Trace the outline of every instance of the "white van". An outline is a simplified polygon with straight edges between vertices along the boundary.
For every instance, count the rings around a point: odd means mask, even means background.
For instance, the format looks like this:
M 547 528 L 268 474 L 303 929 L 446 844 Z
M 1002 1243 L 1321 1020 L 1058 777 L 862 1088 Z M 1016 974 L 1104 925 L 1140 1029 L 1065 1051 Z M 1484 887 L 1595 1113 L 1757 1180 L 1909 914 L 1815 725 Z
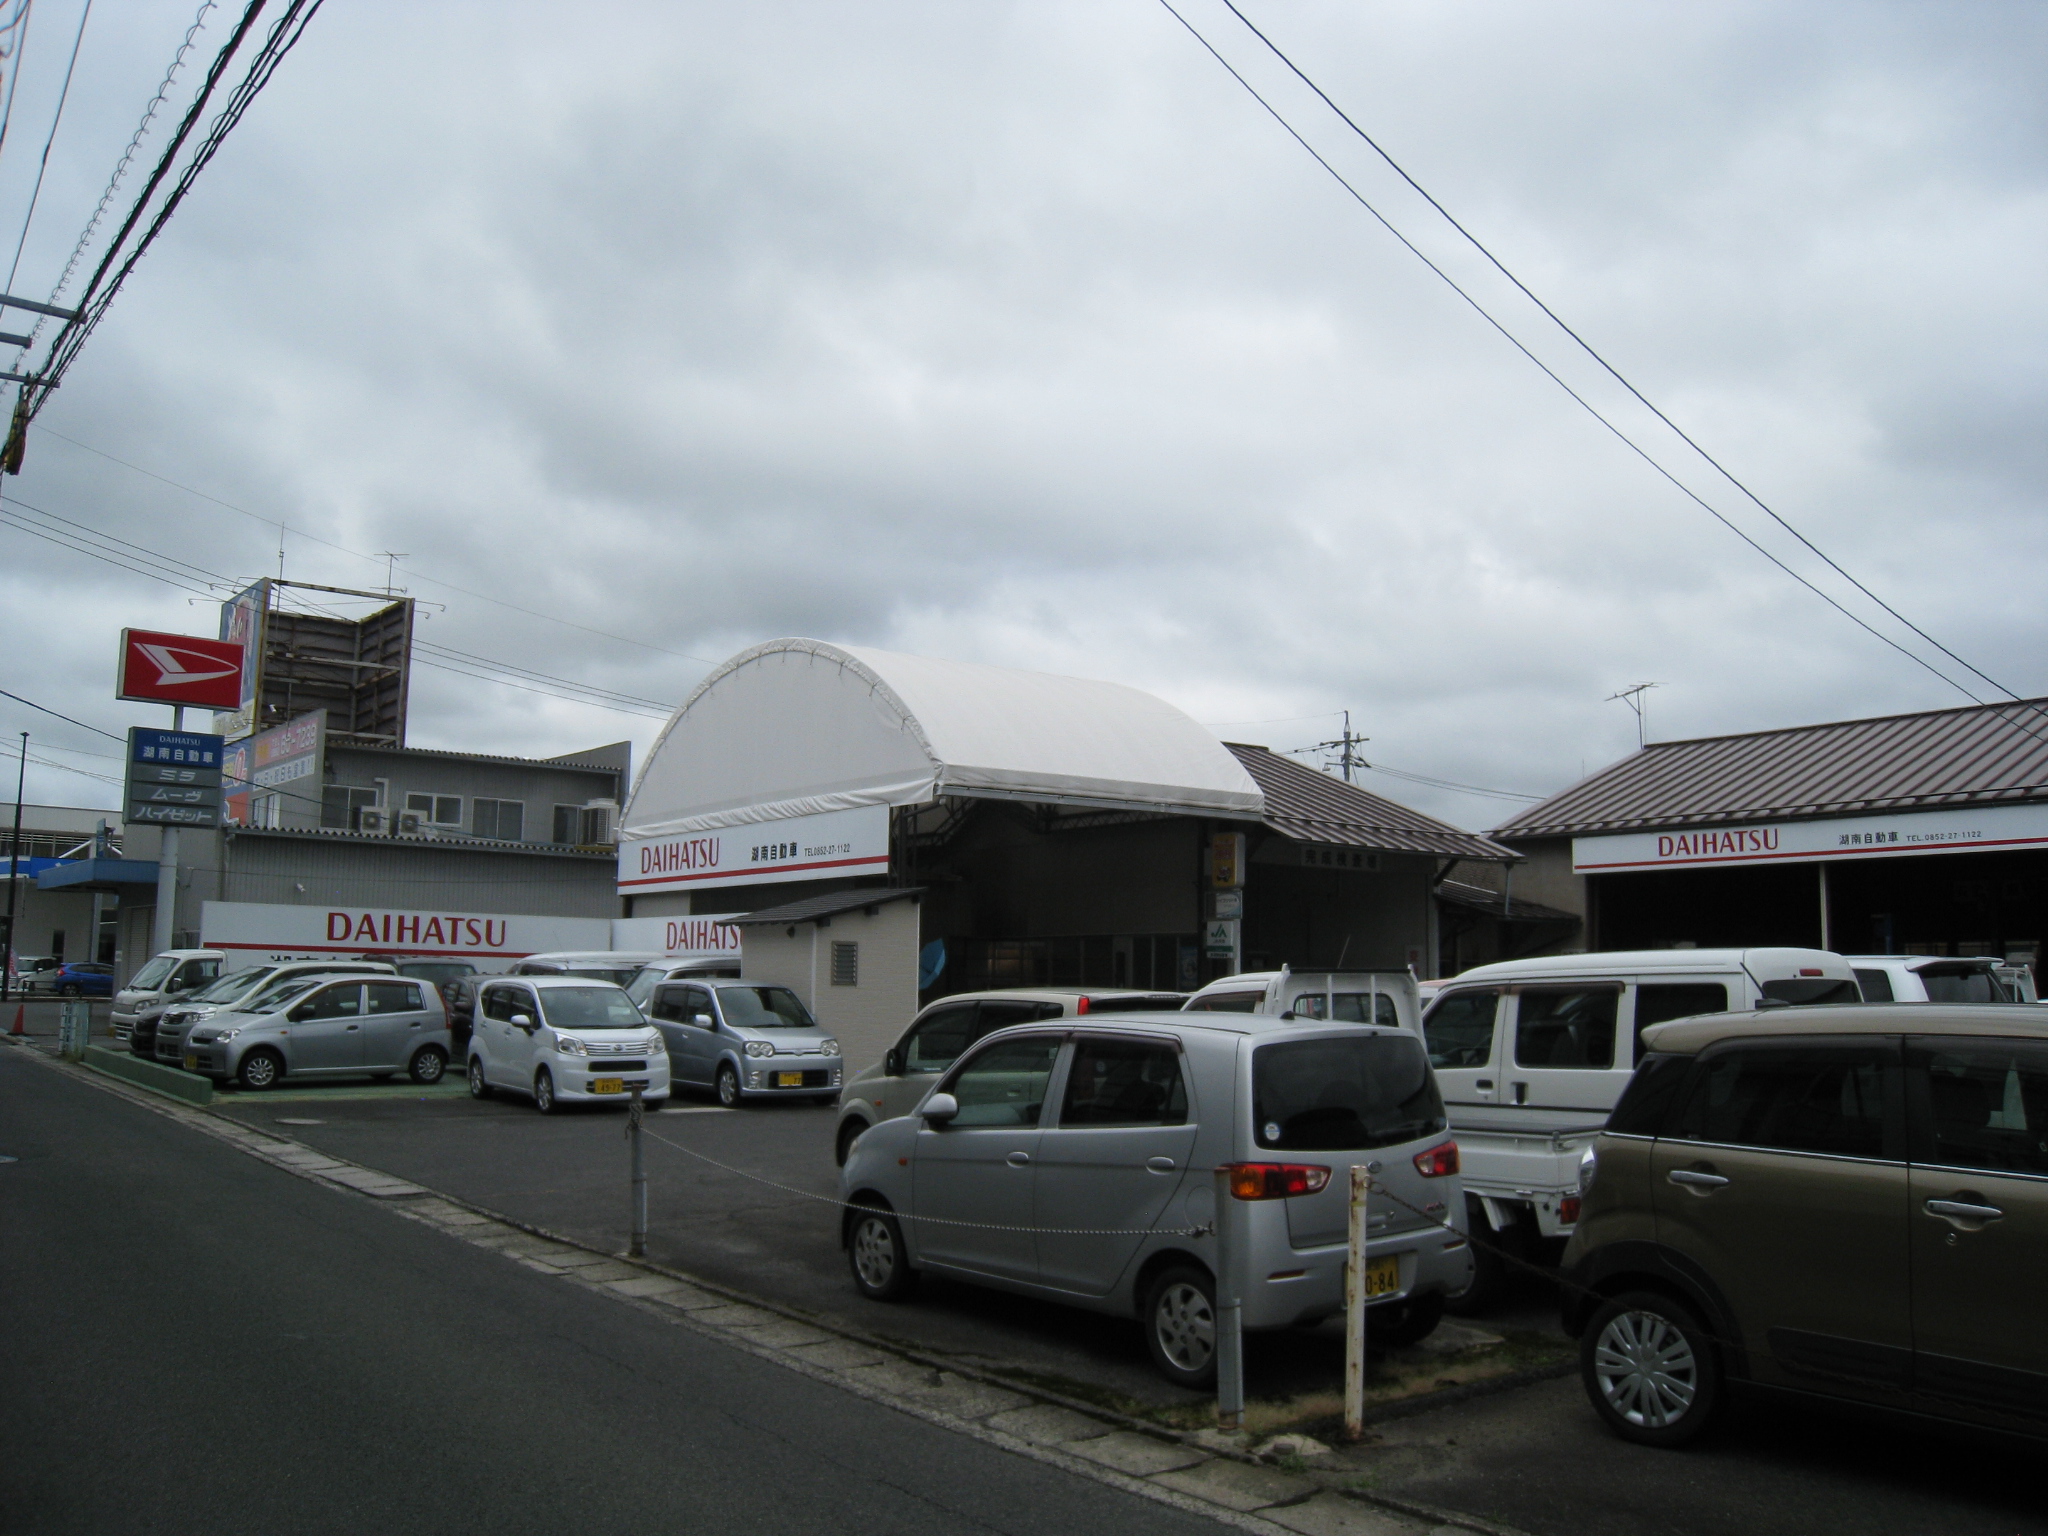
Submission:
M 185 992 L 193 991 L 216 980 L 227 967 L 228 957 L 224 951 L 208 949 L 173 949 L 159 953 L 143 965 L 113 997 L 110 1011 L 114 1037 L 128 1040 L 141 1012 Z
M 658 961 L 664 957 L 651 952 L 625 951 L 591 951 L 587 952 L 549 952 L 528 955 L 512 966 L 508 974 L 523 976 L 569 976 L 604 981 L 624 988 L 631 983 L 645 965 Z
M 1281 970 L 1237 974 L 1212 981 L 1188 997 L 1182 1011 L 1254 1013 L 1307 1020 L 1367 1023 L 1416 1031 L 1421 1012 L 1417 981 L 1410 970 L 1295 971 L 1285 966 Z
M 2031 1003 L 2039 1001 L 2029 968 L 2005 963 L 1994 957 L 1849 956 L 1866 1002 Z
M 1609 952 L 1528 958 L 1477 967 L 1445 982 L 1421 1023 L 1425 1041 L 1459 1146 L 1472 1231 L 1493 1233 L 1501 1249 L 1530 1258 L 1553 1258 L 1579 1219 L 1579 1155 L 1596 1138 L 1634 1071 L 1641 1031 L 1652 1024 L 1694 1015 L 1784 1006 L 1860 1002 L 1862 997 L 1850 962 L 1839 954 L 1809 949 L 1755 948 Z M 1489 1249 L 1479 1245 L 1477 1280 L 1459 1309 L 1480 1311 L 1497 1295 L 1506 1270 Z

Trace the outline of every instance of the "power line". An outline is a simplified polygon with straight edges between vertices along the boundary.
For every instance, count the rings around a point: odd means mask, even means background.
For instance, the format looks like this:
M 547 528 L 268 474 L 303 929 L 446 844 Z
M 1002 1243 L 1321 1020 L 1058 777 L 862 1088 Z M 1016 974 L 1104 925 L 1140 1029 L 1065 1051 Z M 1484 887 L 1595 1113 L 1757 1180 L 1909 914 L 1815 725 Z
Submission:
M 376 564 L 381 557 L 358 551 L 290 526 L 283 518 L 255 512 L 89 445 L 37 422 L 36 430 L 120 466 L 255 521 L 289 531 L 303 540 Z M 514 603 L 488 593 L 475 591 L 409 567 L 409 576 L 441 588 L 592 635 L 709 666 L 718 665 L 714 661 L 606 631 Z
M 46 172 L 48 159 L 63 115 L 85 29 L 90 16 L 93 0 L 85 1 L 49 132 L 41 154 L 30 200 L 7 281 L 0 291 L 11 294 L 28 232 L 32 224 Z
M 1367 761 L 1354 754 L 1351 760 L 1353 767 L 1392 778 L 1436 788 L 1522 802 L 1539 802 L 1549 797 L 1518 792 L 1489 789 L 1414 773 Z M 1297 749 L 1285 749 L 1279 755 L 1304 756 L 1327 751 L 1342 743 L 1328 742 Z M 1362 742 L 1365 738 L 1353 736 L 1353 743 Z
M 13 14 L 0 27 L 0 37 L 13 32 L 12 44 L 0 44 L 0 58 L 13 57 L 14 68 L 8 79 L 4 105 L 0 107 L 0 149 L 4 149 L 5 140 L 11 121 L 11 111 L 25 52 L 33 0 L 17 0 Z
M 0 695 L 91 732 L 125 744 L 125 737 L 85 723 L 48 707 L 6 690 L 0 688 Z
M 1778 557 L 1694 491 L 1556 373 L 1448 273 L 1420 250 L 1276 109 L 1168 0 L 1159 2 L 1256 102 L 1374 219 L 1519 352 L 1607 430 L 1673 486 L 1769 562 L 1875 638 L 1978 704 L 1986 702 L 1940 669 L 1879 630 Z
M 1627 392 L 1655 416 L 1736 489 L 1814 555 L 1904 627 L 1993 688 L 2017 702 L 2019 693 L 1996 680 L 1939 642 L 1865 585 L 1762 499 L 1655 404 L 1520 279 L 1339 106 L 1231 1 L 1221 0 L 1229 11 L 1398 175 L 1495 268 Z

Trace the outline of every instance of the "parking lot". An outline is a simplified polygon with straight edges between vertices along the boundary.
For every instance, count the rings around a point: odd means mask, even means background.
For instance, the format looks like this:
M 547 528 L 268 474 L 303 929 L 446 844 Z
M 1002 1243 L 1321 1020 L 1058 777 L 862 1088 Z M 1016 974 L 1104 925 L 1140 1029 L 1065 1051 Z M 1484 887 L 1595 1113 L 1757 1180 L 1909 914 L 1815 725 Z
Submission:
M 1697 1536 L 1776 1536 L 1836 1529 L 1911 1530 L 1978 1536 L 2048 1535 L 2035 1467 L 2039 1449 L 1970 1433 L 1769 1403 L 1743 1404 L 1707 1442 L 1684 1453 L 1624 1446 L 1596 1422 L 1574 1377 L 1538 1381 L 1375 1424 L 1367 1445 L 1338 1455 L 1370 1487 L 1542 1533 L 1630 1536 L 1652 1527 Z M 685 1099 L 649 1120 L 650 1258 L 818 1318 L 1076 1396 L 1189 1425 L 1202 1423 L 1207 1404 L 1168 1385 L 1151 1371 L 1134 1324 L 960 1285 L 934 1281 L 898 1307 L 865 1303 L 852 1291 L 836 1236 L 834 1193 L 830 1110 L 791 1103 L 731 1111 Z M 472 1102 L 457 1089 L 389 1084 L 221 1095 L 218 1112 L 603 1249 L 622 1249 L 628 1232 L 629 1168 L 622 1113 L 596 1109 L 543 1118 L 523 1101 Z M 1254 1424 L 1333 1411 L 1341 1385 L 1341 1340 L 1335 1324 L 1248 1340 L 1247 1369 Z M 1542 1285 L 1527 1285 L 1483 1328 L 1513 1338 L 1556 1334 L 1555 1305 Z M 1405 1369 L 1456 1381 L 1459 1353 L 1409 1359 Z M 726 1172 L 682 1148 L 753 1175 Z

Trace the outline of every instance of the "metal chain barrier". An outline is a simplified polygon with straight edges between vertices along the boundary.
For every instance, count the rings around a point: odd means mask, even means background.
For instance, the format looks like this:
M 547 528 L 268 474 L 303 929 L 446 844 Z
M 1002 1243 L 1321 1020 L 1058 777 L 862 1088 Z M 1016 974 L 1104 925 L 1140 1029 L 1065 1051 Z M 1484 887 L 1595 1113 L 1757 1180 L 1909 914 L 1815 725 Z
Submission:
M 974 1222 L 892 1211 L 887 1212 L 900 1220 L 992 1231 L 1079 1236 L 1134 1236 L 1169 1235 L 1193 1238 L 1213 1234 L 1213 1224 L 1187 1228 L 1101 1229 L 1046 1228 Z M 733 1166 L 676 1142 L 648 1128 L 643 1134 L 689 1156 L 721 1170 L 794 1196 L 844 1209 L 871 1210 L 875 1207 L 803 1190 Z

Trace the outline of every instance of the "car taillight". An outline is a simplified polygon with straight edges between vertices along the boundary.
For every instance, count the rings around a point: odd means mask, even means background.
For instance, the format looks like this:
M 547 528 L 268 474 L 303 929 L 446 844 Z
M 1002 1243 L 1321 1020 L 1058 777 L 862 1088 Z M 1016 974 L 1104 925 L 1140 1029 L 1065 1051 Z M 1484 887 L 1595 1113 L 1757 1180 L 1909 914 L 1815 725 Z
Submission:
M 1090 1008 L 1090 999 L 1084 995 L 1078 998 L 1074 1011 L 1076 1015 L 1084 1015 L 1088 1013 Z
M 1417 1155 L 1412 1159 L 1416 1168 L 1424 1177 L 1434 1178 L 1455 1175 L 1460 1171 L 1460 1163 L 1458 1145 L 1454 1141 L 1444 1143 Z
M 1810 968 L 1801 968 L 1798 974 L 1802 977 L 1819 977 L 1825 974 L 1821 968 Z
M 1264 1163 L 1240 1163 L 1227 1166 L 1231 1193 L 1236 1199 L 1248 1201 L 1284 1198 L 1319 1192 L 1329 1184 L 1331 1170 L 1325 1166 Z
M 1558 1218 L 1561 1225 L 1575 1225 L 1579 1218 L 1582 1206 L 1581 1196 L 1566 1196 L 1560 1199 L 1558 1207 Z

